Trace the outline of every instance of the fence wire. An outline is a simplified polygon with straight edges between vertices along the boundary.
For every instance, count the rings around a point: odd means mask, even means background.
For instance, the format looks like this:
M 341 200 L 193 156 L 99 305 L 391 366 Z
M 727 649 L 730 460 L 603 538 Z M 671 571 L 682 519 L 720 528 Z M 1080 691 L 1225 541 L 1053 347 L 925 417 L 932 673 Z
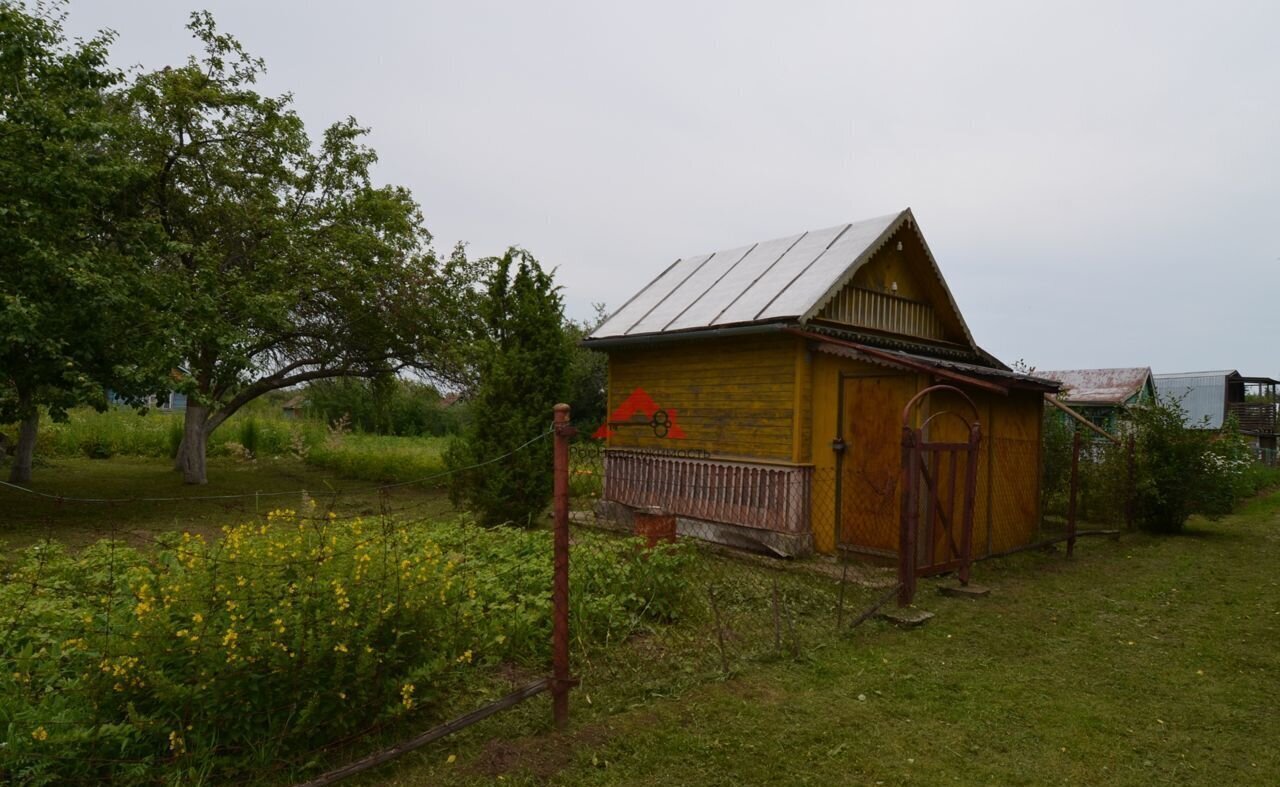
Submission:
M 350 513 L 340 492 L 318 499 L 295 492 L 276 509 L 253 512 L 254 494 L 238 500 L 251 506 L 217 534 L 147 533 L 121 529 L 113 512 L 124 506 L 219 506 L 223 495 L 183 501 L 60 500 L 50 509 L 38 541 L 0 563 L 0 781 L 17 784 L 154 783 L 199 779 L 225 784 L 288 779 L 364 751 L 372 742 L 471 710 L 480 698 L 503 695 L 530 676 L 545 674 L 549 663 L 551 540 L 548 531 L 480 528 L 455 517 L 422 514 L 423 501 L 398 501 L 384 488 L 375 502 Z M 58 514 L 70 506 L 102 511 L 95 542 L 77 551 L 62 543 Z M 583 562 L 588 577 L 619 562 L 603 549 L 599 563 Z M 582 618 L 606 630 L 611 623 L 584 611 Z
M 731 674 L 751 663 L 781 659 L 801 659 L 841 634 L 898 585 L 893 567 L 858 560 L 812 554 L 811 495 L 814 483 L 834 485 L 834 475 L 820 478 L 783 469 L 736 469 L 727 465 L 681 474 L 658 458 L 639 462 L 626 452 L 606 452 L 602 443 L 580 436 L 572 446 L 570 468 L 571 518 L 574 534 L 573 561 L 581 560 L 583 538 L 604 532 L 646 554 L 649 565 L 675 567 L 652 586 L 652 597 L 637 599 L 638 608 L 653 612 L 630 632 L 627 639 L 602 648 L 576 639 L 573 668 L 584 695 L 605 691 L 620 702 L 669 693 L 714 677 Z M 614 593 L 611 587 L 575 583 L 574 592 L 594 597 Z M 581 623 L 574 620 L 573 631 L 582 631 Z

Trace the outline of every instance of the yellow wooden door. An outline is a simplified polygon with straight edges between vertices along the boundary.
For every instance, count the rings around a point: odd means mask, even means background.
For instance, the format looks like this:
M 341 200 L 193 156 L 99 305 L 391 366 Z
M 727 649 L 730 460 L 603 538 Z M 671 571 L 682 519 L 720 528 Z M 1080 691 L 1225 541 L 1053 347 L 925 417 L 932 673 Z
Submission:
M 915 375 L 887 374 L 882 375 L 846 375 L 841 377 L 840 416 L 839 432 L 845 446 L 839 461 L 840 494 L 839 514 L 841 545 L 853 551 L 891 556 L 898 550 L 901 454 L 902 410 L 918 389 Z

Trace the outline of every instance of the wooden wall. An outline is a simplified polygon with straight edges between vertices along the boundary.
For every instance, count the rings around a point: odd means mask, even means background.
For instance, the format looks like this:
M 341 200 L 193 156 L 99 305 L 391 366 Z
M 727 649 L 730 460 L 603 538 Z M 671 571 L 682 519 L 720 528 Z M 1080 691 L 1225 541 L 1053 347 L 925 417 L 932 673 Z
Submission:
M 995 553 L 1030 542 L 1037 532 L 1040 518 L 1039 497 L 1041 478 L 1041 440 L 1043 397 L 1039 392 L 1014 390 L 1007 396 L 981 391 L 967 391 L 977 407 L 983 435 L 979 458 L 974 524 L 974 556 Z M 963 425 L 951 418 L 938 418 L 929 438 L 935 440 L 964 440 Z M 962 409 L 955 396 L 943 395 L 932 397 L 930 412 Z
M 898 540 L 901 411 L 913 395 L 931 384 L 927 376 L 899 372 L 880 366 L 816 352 L 812 354 L 811 460 L 815 468 L 812 504 L 815 545 L 820 552 L 835 551 L 835 490 L 832 482 L 836 461 L 830 442 L 837 434 L 837 408 L 839 385 L 845 385 L 844 438 L 847 444 L 841 482 L 841 541 L 885 552 L 896 552 Z M 985 436 L 980 449 L 975 514 L 974 555 L 984 555 L 1028 543 L 1035 535 L 1039 524 L 1040 446 L 1042 395 L 1036 392 L 1015 390 L 1007 396 L 971 390 Z M 960 420 L 942 416 L 932 422 L 930 440 L 966 440 Z M 960 409 L 954 397 L 934 396 L 915 413 L 915 423 L 933 413 Z
M 611 413 L 638 387 L 646 391 L 660 408 L 676 411 L 676 420 L 687 436 L 683 439 L 657 438 L 651 430 L 640 427 L 618 429 L 608 445 L 617 448 L 704 450 L 717 457 L 792 462 L 796 452 L 794 410 L 803 404 L 802 392 L 797 390 L 797 348 L 801 341 L 794 337 L 764 334 L 720 339 L 668 342 L 635 349 L 621 348 L 609 351 L 609 408 Z
M 847 448 L 842 485 L 843 539 L 888 552 L 897 552 L 901 412 L 908 399 L 930 384 L 928 377 L 814 351 L 799 337 L 764 335 L 679 342 L 610 350 L 609 403 L 611 411 L 638 387 L 644 389 L 660 407 L 673 411 L 686 439 L 657 438 L 650 429 L 637 426 L 617 430 L 609 447 L 621 448 L 701 450 L 719 458 L 812 465 L 811 520 L 816 549 L 831 554 L 836 548 L 834 439 L 840 386 L 845 385 L 844 423 Z M 981 556 L 1030 542 L 1039 524 L 1041 393 L 1015 390 L 1008 396 L 972 391 L 984 432 L 975 505 L 974 553 Z M 962 425 L 951 419 L 937 420 L 930 439 L 962 439 Z M 917 413 L 916 420 L 957 404 L 936 396 Z

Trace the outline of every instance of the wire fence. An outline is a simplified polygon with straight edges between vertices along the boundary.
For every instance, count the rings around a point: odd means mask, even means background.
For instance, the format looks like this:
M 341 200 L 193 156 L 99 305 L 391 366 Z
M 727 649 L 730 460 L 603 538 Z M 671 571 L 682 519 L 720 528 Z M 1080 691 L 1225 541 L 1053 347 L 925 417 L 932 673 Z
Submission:
M 834 475 L 814 476 L 811 472 L 704 460 L 690 471 L 685 456 L 607 450 L 602 442 L 579 436 L 572 445 L 570 469 L 571 519 L 575 541 L 597 531 L 611 532 L 649 554 L 649 562 L 670 561 L 680 566 L 661 595 L 663 607 L 618 648 L 575 647 L 573 670 L 585 695 L 603 687 L 631 686 L 637 695 L 664 694 L 738 671 L 750 663 L 802 658 L 861 622 L 897 591 L 894 568 L 839 556 L 813 555 L 812 493 L 819 482 L 834 489 Z M 574 592 L 609 594 L 612 588 L 584 586 Z
M 0 594 L 0 781 L 25 784 L 156 783 L 193 778 L 220 783 L 284 781 L 349 758 L 433 720 L 450 719 L 489 697 L 530 696 L 546 689 L 551 656 L 553 540 L 547 530 L 484 529 L 456 517 L 422 516 L 423 501 L 396 502 L 389 485 L 357 490 L 376 493 L 376 510 L 342 514 L 342 491 L 317 498 L 300 491 L 272 496 L 278 507 L 236 520 L 217 534 L 122 531 L 115 516 L 103 516 L 97 542 L 77 551 L 62 543 L 57 516 L 49 516 L 38 542 L 4 560 Z M 112 512 L 127 506 L 222 506 L 233 496 L 203 495 L 179 500 L 57 497 L 57 506 Z M 622 546 L 606 540 L 584 544 L 579 569 L 588 581 L 639 561 Z M 585 637 L 623 631 L 633 616 L 598 604 L 574 612 Z M 492 463 L 550 437 L 549 431 L 484 464 Z M 48 499 L 11 487 L 10 498 Z
M 338 764 L 314 784 L 329 784 L 545 691 L 552 694 L 556 723 L 566 720 L 568 692 L 626 704 L 669 694 L 762 661 L 803 658 L 866 620 L 903 591 L 904 470 L 895 467 L 768 465 L 680 453 L 615 450 L 567 428 L 567 410 L 554 428 L 476 466 L 497 463 L 545 439 L 556 442 L 555 495 L 551 528 L 481 528 L 440 512 L 431 501 L 396 498 L 397 484 L 310 495 L 300 490 L 270 497 L 277 505 L 263 506 L 262 495 L 205 495 L 182 499 L 43 496 L 44 503 L 108 511 L 124 506 L 243 506 L 232 524 L 216 534 L 124 532 L 107 516 L 98 542 L 77 552 L 62 544 L 54 515 L 38 543 L 7 560 L 0 586 L 0 778 L 12 783 L 166 782 L 190 778 L 229 783 L 287 780 Z M 971 560 L 1054 543 L 1132 520 L 1133 443 L 1087 440 L 1078 435 L 1066 443 L 994 438 L 980 454 L 928 460 L 929 484 L 974 470 Z M 343 499 L 376 495 L 352 509 Z M 911 543 L 946 544 L 932 535 Z M 398 745 L 362 757 L 385 742 Z

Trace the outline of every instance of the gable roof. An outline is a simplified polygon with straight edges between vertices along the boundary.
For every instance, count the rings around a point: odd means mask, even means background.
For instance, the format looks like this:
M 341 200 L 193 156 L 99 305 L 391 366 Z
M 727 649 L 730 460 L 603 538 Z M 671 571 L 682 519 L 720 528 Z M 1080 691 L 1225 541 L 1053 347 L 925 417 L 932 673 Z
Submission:
M 1062 384 L 1062 393 L 1065 402 L 1086 405 L 1121 405 L 1142 391 L 1152 376 L 1151 370 L 1148 366 L 1127 368 L 1087 369 L 1043 371 L 1037 370 L 1037 376 L 1057 381 Z
M 915 232 L 970 347 L 977 348 L 909 208 L 897 213 L 706 254 L 683 257 L 674 262 L 591 333 L 587 341 L 660 335 L 777 322 L 806 323 L 850 281 L 854 275 L 901 227 Z

